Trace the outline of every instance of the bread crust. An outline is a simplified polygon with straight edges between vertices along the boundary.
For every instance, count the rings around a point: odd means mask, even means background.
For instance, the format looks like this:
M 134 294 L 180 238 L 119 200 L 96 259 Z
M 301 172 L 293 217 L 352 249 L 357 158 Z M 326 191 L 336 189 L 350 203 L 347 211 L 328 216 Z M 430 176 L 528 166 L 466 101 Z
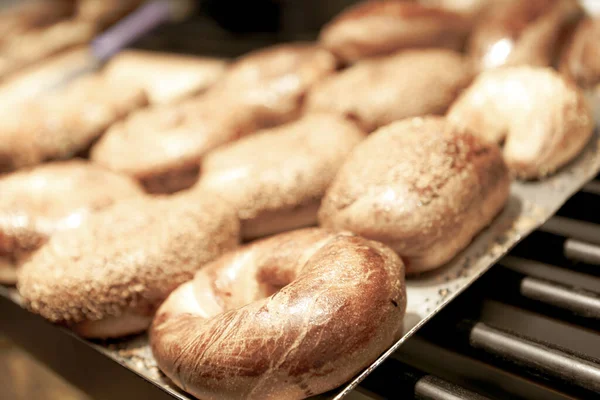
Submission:
M 559 67 L 560 72 L 568 78 L 574 81 L 581 87 L 587 89 L 591 89 L 600 84 L 600 17 L 593 18 L 587 18 L 581 21 L 570 40 L 562 55 Z
M 108 79 L 116 82 L 124 87 L 131 86 L 142 88 L 147 95 L 150 104 L 164 104 L 176 102 L 205 91 L 211 87 L 223 74 L 227 67 L 227 63 L 221 59 L 205 57 L 196 57 L 150 51 L 132 50 L 126 50 L 118 54 L 110 60 L 103 70 L 103 75 Z
M 73 229 L 82 224 L 90 214 L 111 206 L 117 202 L 132 197 L 141 196 L 143 192 L 136 182 L 125 176 L 117 174 L 82 160 L 69 160 L 71 161 L 49 163 L 32 169 L 19 171 L 0 178 L 0 250 L 0 257 L 5 259 L 4 266 L 16 269 L 20 263 L 27 259 L 31 254 L 46 242 L 51 235 L 57 232 Z M 15 283 L 15 275 L 9 283 Z
M 409 117 L 432 114 L 443 114 L 461 91 L 471 82 L 473 74 L 467 59 L 457 52 L 443 49 L 428 49 L 424 50 L 407 50 L 391 56 L 363 61 L 316 85 L 309 95 L 307 106 L 308 112 L 332 112 L 357 122 L 365 131 L 369 132 L 397 120 Z
M 552 69 L 522 66 L 499 69 L 482 73 L 452 106 L 448 114 L 448 120 L 459 129 L 466 129 L 491 141 L 499 143 L 504 142 L 503 155 L 513 174 L 524 179 L 539 179 L 553 173 L 578 155 L 592 136 L 594 124 L 591 110 L 583 92 L 573 83 L 566 80 Z
M 151 348 L 160 368 L 176 385 L 201 399 L 300 399 L 321 393 L 339 386 L 365 367 L 390 346 L 401 332 L 406 303 L 403 266 L 401 260 L 386 246 L 346 233 L 334 234 L 321 229 L 311 228 L 282 234 L 256 242 L 218 259 L 196 274 L 194 279 L 178 288 L 159 309 L 150 331 Z
M 468 245 L 476 234 L 490 223 L 503 207 L 508 198 L 510 181 L 508 171 L 497 146 L 466 133 L 457 133 L 441 116 L 402 120 L 380 129 L 355 148 L 342 167 L 323 200 L 319 215 L 321 225 L 330 229 L 351 231 L 367 238 L 387 244 L 401 256 L 407 267 L 407 273 L 417 273 L 436 268 L 447 262 Z
M 222 253 L 235 247 L 238 243 L 239 223 L 233 209 L 216 197 L 179 195 L 174 198 L 137 198 L 121 202 L 110 208 L 90 216 L 87 223 L 76 229 L 56 234 L 22 266 L 19 275 L 18 289 L 29 309 L 56 323 L 65 324 L 86 337 L 116 337 L 143 331 L 161 302 L 180 284 L 190 279 L 197 270 Z
M 513 66 L 519 65 L 550 66 L 557 58 L 561 42 L 566 34 L 584 13 L 577 0 L 502 0 L 490 7 L 478 21 L 470 37 L 468 48 L 469 53 L 479 69 L 484 70 L 506 65 Z
M 23 167 L 36 165 L 46 161 L 72 158 L 88 149 L 92 144 L 110 125 L 124 117 L 134 110 L 147 104 L 146 95 L 140 90 L 121 90 L 108 82 L 99 74 L 91 74 L 75 81 L 55 93 L 48 93 L 20 104 L 2 109 L 4 117 L 0 119 L 0 172 L 7 172 Z
M 461 50 L 469 29 L 469 21 L 464 16 L 442 8 L 429 7 L 418 3 L 399 0 L 390 1 L 366 1 L 347 9 L 325 26 L 321 32 L 319 40 L 322 45 L 333 53 L 344 63 L 352 63 L 365 58 L 390 54 L 403 49 L 426 47 L 440 47 Z
M 353 124 L 333 115 L 321 114 L 309 114 L 300 120 L 259 132 L 216 150 L 206 156 L 201 165 L 202 175 L 197 188 L 214 191 L 228 200 L 238 211 L 242 226 L 243 238 L 248 239 L 313 225 L 317 222 L 317 210 L 321 199 L 342 163 L 353 147 L 365 138 L 365 134 Z

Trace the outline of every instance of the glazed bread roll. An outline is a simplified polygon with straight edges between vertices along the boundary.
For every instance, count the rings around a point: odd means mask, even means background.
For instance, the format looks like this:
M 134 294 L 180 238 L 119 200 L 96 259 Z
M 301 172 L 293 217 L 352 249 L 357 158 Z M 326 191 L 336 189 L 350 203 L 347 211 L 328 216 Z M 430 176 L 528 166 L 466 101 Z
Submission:
M 576 82 L 579 86 L 587 89 L 592 88 L 600 84 L 600 17 L 596 17 L 595 19 L 587 18 L 581 21 L 562 55 L 559 68 L 561 73 Z
M 577 156 L 591 137 L 594 124 L 591 111 L 583 93 L 575 84 L 566 80 L 550 68 L 537 68 L 524 66 L 498 69 L 481 74 L 453 105 L 448 114 L 448 120 L 459 129 L 466 129 L 491 141 L 500 143 L 504 141 L 503 157 L 515 176 L 525 179 L 542 178 L 554 172 Z
M 470 37 L 469 52 L 479 68 L 483 70 L 506 65 L 522 65 L 549 66 L 554 62 L 565 34 L 584 13 L 577 0 L 503 0 L 496 1 L 479 20 Z
M 215 58 L 189 56 L 155 52 L 134 50 L 127 50 L 118 54 L 108 62 L 103 72 L 107 79 L 117 82 L 125 86 L 132 85 L 143 89 L 146 93 L 151 104 L 162 104 L 175 102 L 204 91 L 214 84 L 226 69 L 226 62 Z
M 241 221 L 242 238 L 249 239 L 316 224 L 320 200 L 347 155 L 366 135 L 351 123 L 333 115 L 313 114 L 296 121 L 257 133 L 213 151 L 204 158 L 201 165 L 202 175 L 197 187 L 206 190 L 216 191 L 234 205 Z
M 500 211 L 508 199 L 510 181 L 508 171 L 497 146 L 468 133 L 458 133 L 441 116 L 402 120 L 380 129 L 355 148 L 342 167 L 324 197 L 319 213 L 319 221 L 326 228 L 351 231 L 370 239 L 381 241 L 395 250 L 405 262 L 408 273 L 418 273 L 436 268 L 447 262 L 470 243 L 475 235 L 489 224 Z
M 0 173 L 27 166 L 38 164 L 45 161 L 70 158 L 84 151 L 113 123 L 122 118 L 133 110 L 146 104 L 146 96 L 139 90 L 125 90 L 111 83 L 96 73 L 75 80 L 61 91 L 49 93 L 27 102 L 2 109 L 3 116 L 0 120 Z
M 135 181 L 81 160 L 51 163 L 0 177 L 0 253 L 0 267 L 5 273 L 0 272 L 0 283 L 16 283 L 16 267 L 34 251 L 44 244 L 53 233 L 73 229 L 81 225 L 91 213 L 106 208 L 123 199 L 141 195 L 143 191 Z
M 159 309 L 150 330 L 150 340 L 153 353 L 161 370 L 179 387 L 201 399 L 301 399 L 325 392 L 342 384 L 372 362 L 401 335 L 406 302 L 403 264 L 394 252 L 385 246 L 347 233 L 334 234 L 320 229 L 307 229 L 275 236 L 255 243 L 217 259 L 198 272 L 193 280 L 180 286 Z
M 182 283 L 191 279 L 195 271 L 222 253 L 235 247 L 238 241 L 239 225 L 234 210 L 217 198 L 200 196 L 193 198 L 180 196 L 176 198 L 137 198 L 121 202 L 110 208 L 91 215 L 86 223 L 78 228 L 56 234 L 22 266 L 19 275 L 18 289 L 26 304 L 30 309 L 51 321 L 65 325 L 84 337 L 97 338 L 119 337 L 140 332 L 147 328 L 156 309 L 172 290 Z
M 461 91 L 471 82 L 473 75 L 468 61 L 458 53 L 450 50 L 438 49 L 404 51 L 389 57 L 363 61 L 318 84 L 310 93 L 307 106 L 308 111 L 322 111 L 335 113 L 355 121 L 366 131 L 370 132 L 379 127 L 407 117 L 431 114 L 443 114 Z
M 250 109 L 226 102 L 221 98 L 206 95 L 197 99 L 193 98 L 177 104 L 149 108 L 138 111 L 125 120 L 112 126 L 92 149 L 90 157 L 93 161 L 113 170 L 129 175 L 140 181 L 149 193 L 173 193 L 193 186 L 198 179 L 200 162 L 203 156 L 212 149 L 236 139 L 259 128 Z
M 323 28 L 319 40 L 322 45 L 333 53 L 344 63 L 352 63 L 364 58 L 388 54 L 403 49 L 421 47 L 443 47 L 459 50 L 462 46 L 469 30 L 468 20 L 461 15 L 441 8 L 429 7 L 418 3 L 401 0 L 381 1 L 366 1 L 354 6 L 343 12 Z
M 249 53 L 232 64 L 223 77 L 215 86 L 212 91 L 219 94 L 228 103 L 236 103 L 245 108 L 249 109 L 255 116 L 258 125 L 262 127 L 270 127 L 296 119 L 301 115 L 305 97 L 308 91 L 313 85 L 335 72 L 336 66 L 336 60 L 331 53 L 310 43 L 298 42 L 279 45 Z

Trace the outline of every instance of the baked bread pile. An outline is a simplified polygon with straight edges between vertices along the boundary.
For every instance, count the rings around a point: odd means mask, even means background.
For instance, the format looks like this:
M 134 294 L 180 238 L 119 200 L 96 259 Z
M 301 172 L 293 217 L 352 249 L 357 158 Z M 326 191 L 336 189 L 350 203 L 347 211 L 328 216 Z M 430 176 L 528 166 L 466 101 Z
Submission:
M 600 83 L 598 25 L 572 0 L 496 1 L 395 0 L 360 3 L 326 25 L 315 43 L 290 43 L 255 51 L 232 62 L 133 52 L 120 54 L 101 70 L 56 91 L 13 107 L 0 122 L 0 220 L 0 280 L 16 284 L 27 308 L 88 338 L 116 338 L 148 330 L 153 353 L 161 370 L 178 386 L 201 399 L 302 399 L 336 388 L 366 367 L 402 335 L 407 278 L 446 265 L 501 213 L 509 197 L 511 179 L 545 179 L 576 158 L 593 135 L 592 94 Z M 29 92 L 27 84 L 0 87 L 0 99 Z M 85 12 L 92 16 L 100 3 L 89 3 Z M 31 76 L 41 80 L 53 72 L 43 70 Z

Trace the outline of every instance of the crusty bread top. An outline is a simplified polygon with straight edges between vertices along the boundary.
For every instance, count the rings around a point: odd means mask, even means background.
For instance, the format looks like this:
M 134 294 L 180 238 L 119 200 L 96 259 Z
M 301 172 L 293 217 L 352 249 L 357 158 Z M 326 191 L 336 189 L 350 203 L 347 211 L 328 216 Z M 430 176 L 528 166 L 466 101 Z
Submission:
M 180 195 L 176 198 L 138 198 L 125 201 L 91 216 L 87 223 L 76 229 L 54 235 L 20 270 L 18 289 L 28 305 L 33 311 L 54 322 L 73 323 L 89 320 L 93 321 L 130 312 L 150 316 L 169 293 L 180 284 L 190 279 L 195 271 L 225 251 L 235 247 L 238 242 L 239 223 L 233 209 L 215 196 L 194 196 Z
M 297 121 L 259 132 L 210 153 L 203 161 L 201 167 L 202 175 L 198 187 L 215 190 L 236 204 L 241 219 L 248 219 L 255 217 L 262 212 L 285 209 L 289 210 L 320 199 L 340 166 L 353 147 L 364 138 L 364 134 L 351 123 L 333 115 L 321 114 L 310 114 Z

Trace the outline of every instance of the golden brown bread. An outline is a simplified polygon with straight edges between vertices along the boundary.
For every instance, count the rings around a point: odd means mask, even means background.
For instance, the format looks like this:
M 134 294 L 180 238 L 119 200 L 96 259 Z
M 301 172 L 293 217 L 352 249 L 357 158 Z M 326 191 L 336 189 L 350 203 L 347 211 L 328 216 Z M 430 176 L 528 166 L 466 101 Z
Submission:
M 503 154 L 508 165 L 516 176 L 527 179 L 540 178 L 552 173 L 578 155 L 590 138 L 592 134 L 594 124 L 591 111 L 583 93 L 575 84 L 566 80 L 550 68 L 523 67 L 505 68 L 484 72 L 475 81 L 458 99 L 448 113 L 448 120 L 459 129 L 466 129 L 491 141 L 499 143 L 504 142 Z
M 75 5 L 73 1 L 67 0 L 30 0 L 28 1 L 21 1 L 7 8 L 3 8 L 0 13 L 0 44 L 5 41 L 33 29 L 39 29 L 45 27 L 54 23 L 73 14 Z
M 561 73 L 573 80 L 580 86 L 584 88 L 593 88 L 600 83 L 600 17 L 596 17 L 595 19 L 587 18 L 581 21 L 564 51 L 562 55 L 559 68 Z
M 108 209 L 91 215 L 86 223 L 78 228 L 56 234 L 21 267 L 18 286 L 19 292 L 30 309 L 53 322 L 65 324 L 84 337 L 118 337 L 145 330 L 159 304 L 180 284 L 191 279 L 195 271 L 222 253 L 235 247 L 238 242 L 239 225 L 234 210 L 215 197 L 197 196 L 193 197 L 179 196 L 175 198 L 137 198 L 123 201 Z
M 0 77 L 8 75 L 34 63 L 65 50 L 82 45 L 90 41 L 96 32 L 95 26 L 90 22 L 74 19 L 66 19 L 43 29 L 35 30 L 31 30 L 16 36 L 2 43 L 0 47 Z
M 401 0 L 381 1 L 364 1 L 343 12 L 322 29 L 319 40 L 322 45 L 333 53 L 341 60 L 346 63 L 352 63 L 364 58 L 389 54 L 402 49 L 422 47 L 443 47 L 459 50 L 462 46 L 469 30 L 469 24 L 467 19 L 461 15 L 441 8 L 429 7 L 418 3 Z
M 524 65 L 549 66 L 554 62 L 564 36 L 584 13 L 577 0 L 503 0 L 496 1 L 478 21 L 470 37 L 469 52 L 480 69 L 488 69 L 506 65 Z
M 320 223 L 326 228 L 351 231 L 370 239 L 381 241 L 395 250 L 405 262 L 408 273 L 416 273 L 436 268 L 447 262 L 468 245 L 476 234 L 488 225 L 503 207 L 508 198 L 510 181 L 508 171 L 497 146 L 468 133 L 457 133 L 441 116 L 402 120 L 380 129 L 356 147 L 343 165 L 323 199 L 319 214 Z
M 58 92 L 52 92 L 15 106 L 1 109 L 3 115 L 0 121 L 0 173 L 27 166 L 38 164 L 44 161 L 69 158 L 85 150 L 113 123 L 122 118 L 133 110 L 146 104 L 146 98 L 142 90 L 123 90 L 95 73 L 75 80 Z
M 431 114 L 443 114 L 461 91 L 471 82 L 473 74 L 468 61 L 458 53 L 450 50 L 437 49 L 409 50 L 387 57 L 362 61 L 317 85 L 310 93 L 307 102 L 307 111 L 324 111 L 336 113 L 355 121 L 365 130 L 369 132 L 379 127 L 407 117 Z
M 124 86 L 133 86 L 142 88 L 146 93 L 151 104 L 162 104 L 175 102 L 207 90 L 212 85 L 219 79 L 226 69 L 226 62 L 215 58 L 201 57 L 137 50 L 126 50 L 114 56 L 104 68 L 103 73 L 106 78 Z
M 233 63 L 219 82 L 213 87 L 212 92 L 217 93 L 227 99 L 227 103 L 235 102 L 241 106 L 250 110 L 255 116 L 258 125 L 262 127 L 274 126 L 295 119 L 300 116 L 304 103 L 304 99 L 309 89 L 315 84 L 333 73 L 336 67 L 336 61 L 331 53 L 309 42 L 296 42 L 274 46 L 249 53 Z
M 196 98 L 192 98 L 180 103 L 147 108 L 130 115 L 127 119 L 112 126 L 91 150 L 91 160 L 116 171 L 130 175 L 139 180 L 149 193 L 172 193 L 190 187 L 197 181 L 200 161 L 207 152 L 257 129 L 254 117 L 249 109 L 225 102 L 220 98 L 209 94 Z
M 237 208 L 241 222 L 242 238 L 249 239 L 313 225 L 317 223 L 317 211 L 321 198 L 347 155 L 366 135 L 351 123 L 333 115 L 321 114 L 310 114 L 297 121 L 259 132 L 209 153 L 203 160 L 201 166 L 202 175 L 198 184 L 198 189 L 216 191 Z
M 495 2 L 503 0 L 420 0 L 419 3 L 432 7 L 438 7 L 462 14 L 472 20 L 474 20 L 483 12 Z
M 144 193 L 135 181 L 81 160 L 50 163 L 32 169 L 20 171 L 0 177 L 0 252 L 0 258 L 4 258 L 5 266 L 14 269 L 34 251 L 44 244 L 53 233 L 76 228 L 88 218 L 89 214 L 108 207 L 121 200 Z M 0 277 L 0 282 L 11 283 L 4 280 Z
M 320 229 L 305 229 L 275 236 L 255 243 L 221 257 L 198 272 L 193 280 L 179 287 L 160 308 L 150 330 L 150 339 L 153 353 L 160 368 L 178 386 L 201 399 L 299 399 L 312 396 L 337 387 L 365 367 L 389 347 L 401 332 L 406 303 L 403 264 L 393 251 L 385 246 L 347 233 L 334 234 Z
M 333 56 L 326 51 L 305 43 L 282 45 L 248 54 L 230 66 L 224 76 L 204 95 L 167 107 L 156 107 L 140 111 L 123 122 L 114 126 L 93 149 L 92 157 L 95 161 L 112 169 L 132 175 L 141 181 L 150 193 L 169 193 L 188 188 L 197 181 L 201 158 L 210 150 L 255 131 L 294 119 L 300 116 L 307 90 L 316 82 L 333 71 L 335 66 Z
M 13 106 L 18 103 L 32 99 L 45 91 L 51 85 L 70 71 L 74 65 L 83 65 L 91 58 L 90 49 L 86 46 L 80 46 L 75 48 L 47 58 L 44 61 L 22 69 L 11 76 L 0 84 L 0 109 Z

